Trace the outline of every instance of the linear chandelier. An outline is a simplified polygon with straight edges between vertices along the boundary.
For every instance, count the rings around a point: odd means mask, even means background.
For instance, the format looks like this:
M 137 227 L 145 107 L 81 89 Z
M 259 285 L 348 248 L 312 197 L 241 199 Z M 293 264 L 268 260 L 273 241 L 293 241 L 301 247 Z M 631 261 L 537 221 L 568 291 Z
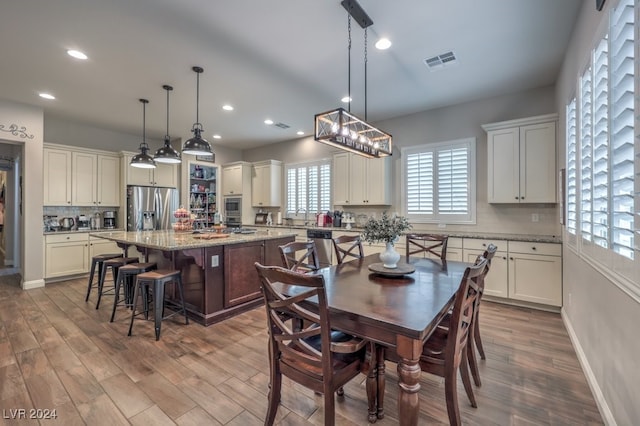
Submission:
M 355 0 L 342 0 L 341 5 L 348 11 L 348 50 L 349 54 L 348 73 L 348 88 L 349 110 L 339 108 L 315 115 L 314 125 L 316 141 L 323 143 L 370 158 L 376 158 L 392 155 L 392 136 L 367 122 L 367 27 L 374 23 Z M 350 113 L 351 94 L 351 17 L 365 30 L 364 36 L 365 46 L 365 91 L 364 96 L 365 116 L 364 120 Z

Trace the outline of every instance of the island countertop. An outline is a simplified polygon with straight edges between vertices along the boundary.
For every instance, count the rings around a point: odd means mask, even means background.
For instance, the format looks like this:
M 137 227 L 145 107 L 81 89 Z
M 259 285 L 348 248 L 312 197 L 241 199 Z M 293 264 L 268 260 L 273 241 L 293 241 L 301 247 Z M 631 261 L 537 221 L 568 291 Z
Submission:
M 103 231 L 90 233 L 91 236 L 107 239 L 119 243 L 164 251 L 171 251 L 237 244 L 276 239 L 287 237 L 295 237 L 296 233 L 286 230 L 267 229 L 258 231 L 250 234 L 222 234 L 228 236 L 223 238 L 216 238 L 206 239 L 211 233 L 194 234 L 190 232 L 176 232 L 172 230 L 158 231 L 138 231 L 134 232 L 120 231 L 103 232 Z

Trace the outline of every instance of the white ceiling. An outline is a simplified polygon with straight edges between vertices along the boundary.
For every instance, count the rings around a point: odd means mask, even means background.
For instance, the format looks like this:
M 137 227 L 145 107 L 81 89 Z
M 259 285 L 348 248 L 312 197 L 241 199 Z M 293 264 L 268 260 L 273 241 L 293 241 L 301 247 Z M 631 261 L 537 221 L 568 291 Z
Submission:
M 48 115 L 132 134 L 142 134 L 142 107 L 138 99 L 147 97 L 147 136 L 161 139 L 166 129 L 166 94 L 161 85 L 172 84 L 170 136 L 188 138 L 196 115 L 196 75 L 190 68 L 195 65 L 205 68 L 200 78 L 200 119 L 205 131 L 203 136 L 212 143 L 240 149 L 296 138 L 298 129 L 313 134 L 313 114 L 344 105 L 339 101 L 347 92 L 347 13 L 337 0 L 3 0 L 0 10 L 0 98 L 43 107 Z M 362 7 L 375 23 L 369 28 L 368 61 L 368 121 L 376 121 L 458 103 L 554 84 L 582 0 L 359 0 Z M 364 117 L 364 32 L 354 21 L 352 28 L 351 112 Z M 458 58 L 458 64 L 432 73 L 425 65 L 423 59 L 452 50 Z M 379 36 L 389 37 L 394 45 L 387 51 L 378 51 L 373 45 Z M 82 49 L 90 58 L 80 62 L 64 54 L 67 49 Z M 262 123 L 267 118 L 292 126 L 285 130 Z M 52 92 L 58 99 L 49 102 L 38 97 L 40 91 Z M 230 113 L 221 108 L 225 102 L 236 108 Z M 212 140 L 215 132 L 223 136 L 221 140 Z

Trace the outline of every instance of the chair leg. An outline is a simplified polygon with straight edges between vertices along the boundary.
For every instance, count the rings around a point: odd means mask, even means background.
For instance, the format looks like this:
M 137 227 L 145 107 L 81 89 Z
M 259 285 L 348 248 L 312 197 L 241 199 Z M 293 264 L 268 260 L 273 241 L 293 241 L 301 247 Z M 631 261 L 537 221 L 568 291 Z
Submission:
M 335 426 L 335 398 L 333 392 L 324 392 L 324 426 Z
M 460 372 L 464 387 L 467 395 L 472 407 L 477 408 L 477 405 L 473 391 L 469 374 L 468 364 L 468 360 L 464 358 L 466 358 L 466 353 L 467 352 L 463 351 L 463 358 L 459 367 Z
M 116 309 L 117 306 L 119 302 L 120 289 L 121 285 L 121 281 L 127 280 L 125 279 L 127 278 L 122 275 L 119 269 L 118 274 L 115 281 L 114 297 L 114 301 L 111 318 L 110 317 L 110 322 L 113 322 L 115 317 Z M 125 298 L 125 305 L 126 303 L 126 296 Z
M 384 398 L 386 385 L 385 366 L 385 347 L 380 345 L 376 345 L 377 375 L 377 419 L 384 419 Z
M 100 274 L 100 278 L 98 282 L 98 297 L 96 305 L 96 309 L 100 308 L 99 307 L 102 295 L 104 283 L 106 279 L 106 274 L 108 267 L 103 266 Z M 114 273 L 113 268 L 112 269 L 112 273 Z
M 474 339 L 479 353 L 482 360 L 485 360 L 486 358 L 481 338 L 480 334 L 479 325 L 479 311 L 480 313 L 479 309 L 476 314 L 476 317 L 474 323 Z
M 269 387 L 269 395 L 268 393 L 269 404 L 266 418 L 265 419 L 265 426 L 270 426 L 274 424 L 275 419 L 280 401 L 281 393 L 282 377 L 280 373 L 275 371 L 273 367 L 271 369 L 271 379 Z
M 182 311 L 185 317 L 185 324 L 187 325 L 189 324 L 188 319 L 188 317 L 185 304 L 184 291 L 182 279 L 181 275 L 176 276 L 176 281 L 179 287 L 179 290 L 181 299 Z
M 445 393 L 447 409 L 450 425 L 457 426 L 461 426 L 461 419 L 458 405 L 457 386 L 456 376 L 457 372 L 456 369 L 451 366 L 445 366 Z
M 93 283 L 95 271 L 95 267 L 98 262 L 93 260 L 92 261 L 89 279 L 85 301 L 86 302 L 88 302 Z M 99 268 L 99 272 L 101 272 L 101 268 Z
M 473 319 L 473 323 L 471 331 L 471 335 L 469 336 L 465 350 L 468 361 L 468 365 L 474 382 L 477 387 L 481 387 L 481 381 L 479 371 L 478 362 L 475 351 L 475 335 L 478 330 L 476 328 L 477 320 L 477 316 Z
M 132 336 L 132 329 L 134 318 L 136 314 L 136 309 L 138 301 L 139 293 L 139 287 L 137 279 L 136 281 L 134 290 L 134 294 L 132 304 L 132 310 L 130 324 L 128 332 L 128 336 Z
M 156 341 L 158 341 L 160 336 L 161 330 L 161 324 L 163 315 L 164 301 L 164 285 L 165 283 L 159 280 L 155 280 L 154 283 L 153 297 L 154 307 L 154 324 Z

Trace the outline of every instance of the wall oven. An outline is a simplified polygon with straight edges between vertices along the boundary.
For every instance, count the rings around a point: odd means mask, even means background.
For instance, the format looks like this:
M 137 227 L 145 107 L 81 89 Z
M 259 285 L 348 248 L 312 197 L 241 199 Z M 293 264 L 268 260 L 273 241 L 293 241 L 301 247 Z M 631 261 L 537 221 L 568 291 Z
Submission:
M 227 227 L 240 227 L 242 223 L 242 197 L 224 197 L 224 216 L 226 223 Z

